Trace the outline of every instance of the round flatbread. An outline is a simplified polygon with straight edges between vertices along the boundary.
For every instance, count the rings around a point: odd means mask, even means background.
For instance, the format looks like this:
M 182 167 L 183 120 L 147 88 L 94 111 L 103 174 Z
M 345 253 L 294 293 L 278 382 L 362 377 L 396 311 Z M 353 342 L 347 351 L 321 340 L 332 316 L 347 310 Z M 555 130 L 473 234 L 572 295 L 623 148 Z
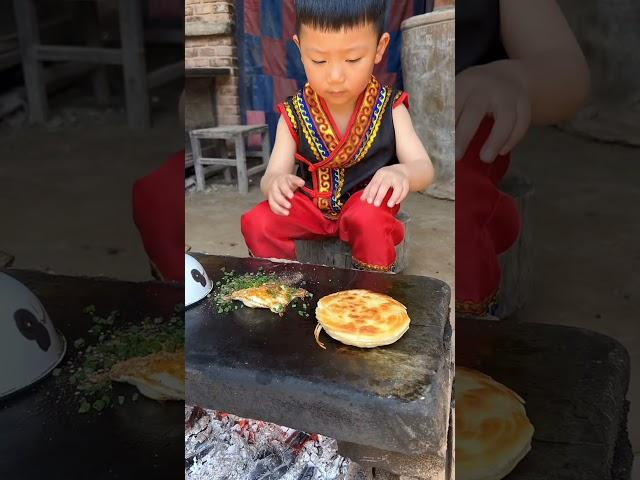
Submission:
M 409 329 L 410 320 L 406 308 L 403 304 L 386 295 L 362 289 L 355 289 L 338 292 L 319 299 L 315 313 L 319 323 L 316 329 L 316 340 L 321 347 L 325 348 L 318 338 L 320 332 L 323 328 L 329 336 L 345 344 L 365 348 L 370 348 L 394 343 Z
M 456 478 L 462 480 L 499 480 L 508 475 L 530 450 L 534 429 L 527 416 L 524 406 L 524 401 L 518 394 L 484 374 L 467 368 L 456 366 L 455 377 L 455 399 L 456 403 L 455 426 L 455 458 Z

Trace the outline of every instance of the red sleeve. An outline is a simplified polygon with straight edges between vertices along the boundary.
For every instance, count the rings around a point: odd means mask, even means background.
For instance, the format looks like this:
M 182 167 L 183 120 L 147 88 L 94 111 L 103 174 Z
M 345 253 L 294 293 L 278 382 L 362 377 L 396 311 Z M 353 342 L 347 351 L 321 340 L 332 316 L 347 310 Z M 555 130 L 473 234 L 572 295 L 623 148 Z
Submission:
M 394 108 L 402 104 L 404 104 L 408 111 L 410 108 L 409 101 L 409 97 L 408 93 L 403 91 L 396 101 L 394 102 L 393 107 Z
M 299 145 L 299 138 L 295 128 L 291 122 L 284 103 L 278 103 L 277 107 L 285 121 L 292 137 L 297 145 Z

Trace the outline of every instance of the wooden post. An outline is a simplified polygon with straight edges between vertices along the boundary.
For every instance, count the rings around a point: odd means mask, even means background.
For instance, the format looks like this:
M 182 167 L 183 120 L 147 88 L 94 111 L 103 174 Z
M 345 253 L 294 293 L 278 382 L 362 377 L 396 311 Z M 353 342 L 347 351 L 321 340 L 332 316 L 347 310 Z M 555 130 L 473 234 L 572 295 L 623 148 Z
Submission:
M 46 87 L 42 65 L 37 59 L 35 50 L 40 45 L 40 38 L 37 17 L 34 0 L 14 0 L 13 4 L 22 58 L 23 72 L 29 107 L 29 114 L 31 123 L 42 123 L 46 120 L 48 105 L 46 93 Z
M 226 140 L 218 140 L 218 146 L 220 153 L 221 158 L 228 158 L 228 146 Z M 231 167 L 224 168 L 224 180 L 228 183 L 232 183 Z
M 10 268 L 13 263 L 15 259 L 15 257 L 7 252 L 0 251 L 0 268 Z
M 242 133 L 235 135 L 235 144 L 236 154 L 238 186 L 240 194 L 248 194 L 248 175 L 246 161 L 245 139 Z
M 270 153 L 270 140 L 268 127 L 262 132 L 262 164 L 266 167 L 269 161 Z
M 140 0 L 119 0 L 119 12 L 121 35 L 123 68 L 126 97 L 128 123 L 130 127 L 138 129 L 147 129 L 150 125 L 150 115 L 143 33 L 142 7 Z
M 102 47 L 102 42 L 98 19 L 97 6 L 95 2 L 80 2 L 78 5 L 78 18 L 82 21 L 83 35 L 87 45 L 91 47 Z M 94 94 L 99 105 L 104 106 L 108 104 L 109 98 L 109 89 L 106 66 L 100 65 L 95 68 L 92 77 Z
M 196 181 L 196 191 L 203 191 L 205 182 L 203 166 L 201 162 L 202 154 L 200 143 L 200 139 L 194 134 L 190 134 L 191 145 L 192 149 L 192 155 L 195 173 Z

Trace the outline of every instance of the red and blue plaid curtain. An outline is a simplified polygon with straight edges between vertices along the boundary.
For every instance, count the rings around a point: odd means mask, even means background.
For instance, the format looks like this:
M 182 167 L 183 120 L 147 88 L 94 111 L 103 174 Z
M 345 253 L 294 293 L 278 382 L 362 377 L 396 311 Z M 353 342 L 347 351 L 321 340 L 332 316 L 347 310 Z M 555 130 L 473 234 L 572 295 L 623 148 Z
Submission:
M 265 123 L 269 125 L 272 145 L 279 116 L 276 105 L 306 84 L 306 78 L 297 47 L 291 38 L 295 33 L 295 0 L 236 0 L 236 32 L 238 49 L 241 115 L 243 123 L 250 124 Z M 424 13 L 427 7 L 425 0 L 388 0 L 385 22 L 386 30 L 390 35 L 391 41 L 383 60 L 376 66 L 374 73 L 381 82 L 402 88 L 401 55 L 401 22 L 408 17 Z

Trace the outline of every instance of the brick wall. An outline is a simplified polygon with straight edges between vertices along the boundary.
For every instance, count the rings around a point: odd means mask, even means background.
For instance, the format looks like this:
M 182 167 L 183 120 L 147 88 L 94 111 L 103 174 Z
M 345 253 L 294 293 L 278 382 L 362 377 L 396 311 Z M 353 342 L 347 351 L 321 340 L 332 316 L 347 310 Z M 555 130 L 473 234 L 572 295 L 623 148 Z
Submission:
M 185 0 L 185 64 L 187 68 L 226 67 L 231 69 L 231 76 L 216 76 L 214 80 L 215 96 L 215 124 L 221 125 L 240 124 L 240 112 L 238 94 L 238 71 L 237 50 L 234 34 L 235 14 L 233 0 Z M 202 88 L 193 89 L 193 96 L 187 84 L 187 124 L 204 123 L 197 118 L 189 118 L 190 105 L 205 103 L 211 101 L 196 91 L 202 92 Z

